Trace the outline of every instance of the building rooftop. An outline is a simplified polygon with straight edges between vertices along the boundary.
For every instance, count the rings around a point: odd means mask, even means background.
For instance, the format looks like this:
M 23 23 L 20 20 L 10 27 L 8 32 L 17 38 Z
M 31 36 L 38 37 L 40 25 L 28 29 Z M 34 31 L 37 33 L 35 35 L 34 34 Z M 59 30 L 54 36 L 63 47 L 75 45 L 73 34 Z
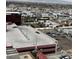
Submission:
M 45 34 L 35 29 L 30 26 L 18 26 L 14 24 L 10 25 L 7 25 L 7 28 L 8 30 L 6 34 L 7 41 L 6 39 L 7 43 L 7 46 L 11 46 L 12 44 L 13 48 L 18 48 L 27 47 L 31 47 L 37 45 L 38 46 L 43 45 L 56 44 L 57 41 L 53 38 L 52 38 Z
M 60 27 L 58 28 L 67 29 L 72 29 L 72 26 L 62 26 L 64 27 Z
M 20 12 L 6 12 L 7 15 L 12 14 L 20 14 Z
M 7 59 L 35 59 L 33 55 L 29 52 L 21 52 L 23 53 L 19 53 L 11 54 L 7 55 Z
M 63 30 L 64 33 L 71 33 L 72 35 L 72 26 L 65 26 L 63 27 L 59 27 L 59 29 Z

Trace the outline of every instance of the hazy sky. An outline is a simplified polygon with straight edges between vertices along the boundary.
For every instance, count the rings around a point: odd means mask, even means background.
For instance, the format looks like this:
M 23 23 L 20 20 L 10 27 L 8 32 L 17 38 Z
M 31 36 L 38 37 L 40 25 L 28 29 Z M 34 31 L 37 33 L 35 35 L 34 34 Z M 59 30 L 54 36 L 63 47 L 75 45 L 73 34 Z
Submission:
M 9 1 L 41 1 L 39 0 L 6 0 Z M 60 1 L 67 1 L 72 2 L 72 0 L 57 0 Z M 40 0 L 43 1 L 53 1 L 51 0 Z
M 62 1 L 67 1 L 72 2 L 72 0 L 64 0 Z

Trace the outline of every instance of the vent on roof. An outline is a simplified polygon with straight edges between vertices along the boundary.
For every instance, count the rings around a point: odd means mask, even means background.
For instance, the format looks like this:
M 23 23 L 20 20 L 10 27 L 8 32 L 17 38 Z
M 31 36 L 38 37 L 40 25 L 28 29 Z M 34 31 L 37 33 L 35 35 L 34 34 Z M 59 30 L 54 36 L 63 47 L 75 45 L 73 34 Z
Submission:
M 36 32 L 37 34 L 41 34 L 37 31 Z
M 28 56 L 24 56 L 24 58 L 28 58 Z
M 17 26 L 12 27 L 15 28 L 17 28 Z

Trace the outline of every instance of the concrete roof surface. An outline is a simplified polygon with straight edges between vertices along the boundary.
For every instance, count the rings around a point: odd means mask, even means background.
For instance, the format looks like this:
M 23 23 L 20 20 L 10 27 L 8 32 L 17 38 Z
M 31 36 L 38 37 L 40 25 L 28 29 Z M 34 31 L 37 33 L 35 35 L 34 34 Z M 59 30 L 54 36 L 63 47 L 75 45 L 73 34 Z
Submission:
M 15 49 L 16 48 L 29 47 L 37 45 L 40 46 L 38 45 L 43 45 L 56 44 L 56 40 L 53 38 L 52 38 L 45 34 L 29 26 L 17 26 L 17 28 L 12 28 L 17 25 L 13 24 L 11 25 L 7 25 L 8 30 L 9 30 L 6 34 L 6 38 L 7 46 L 8 46 L 12 45 Z

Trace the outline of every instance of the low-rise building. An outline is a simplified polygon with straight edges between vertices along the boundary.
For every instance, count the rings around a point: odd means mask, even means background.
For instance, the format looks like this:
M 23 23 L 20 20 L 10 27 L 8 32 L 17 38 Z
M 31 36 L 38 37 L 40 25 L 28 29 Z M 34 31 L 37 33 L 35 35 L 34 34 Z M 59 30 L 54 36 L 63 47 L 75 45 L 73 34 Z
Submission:
M 21 25 L 21 13 L 19 12 L 6 12 L 6 22 L 10 22 L 14 23 L 18 25 Z
M 14 24 L 10 24 L 12 25 L 7 25 L 8 32 L 7 30 L 6 35 L 7 47 L 8 47 L 12 45 L 13 49 L 14 48 L 19 52 L 27 51 L 31 51 L 35 50 L 35 46 L 36 47 L 40 50 L 41 48 L 42 52 L 53 52 L 55 53 L 57 51 L 57 47 L 58 43 L 57 40 L 56 40 L 53 38 L 52 38 L 49 36 L 43 33 L 42 32 L 35 29 L 30 26 L 18 26 Z
M 59 26 L 58 31 L 63 31 L 63 32 L 68 34 L 68 33 L 72 34 L 72 26 L 62 26 L 64 27 L 60 27 Z
M 7 59 L 35 59 L 35 57 L 29 52 L 23 52 L 21 53 L 8 54 L 7 56 Z

